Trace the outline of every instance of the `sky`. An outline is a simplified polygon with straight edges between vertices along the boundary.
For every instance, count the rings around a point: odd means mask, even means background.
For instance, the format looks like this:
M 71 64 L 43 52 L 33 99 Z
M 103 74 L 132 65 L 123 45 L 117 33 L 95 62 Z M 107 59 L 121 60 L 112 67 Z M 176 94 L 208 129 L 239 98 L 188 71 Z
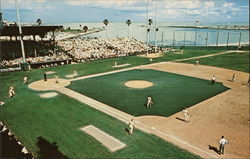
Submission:
M 35 22 L 38 18 L 42 19 L 43 23 L 55 23 L 78 22 L 101 22 L 105 19 L 107 19 L 111 22 L 123 22 L 129 19 L 133 22 L 145 22 L 147 17 L 147 0 L 19 0 L 20 16 L 22 22 Z M 198 20 L 205 23 L 210 22 L 224 22 L 228 23 L 233 22 L 249 22 L 249 0 L 148 0 L 149 5 L 149 18 L 155 20 L 155 8 L 157 8 L 157 22 L 194 22 Z M 3 14 L 3 19 L 10 21 L 17 21 L 15 6 L 15 0 L 1 0 L 1 10 Z

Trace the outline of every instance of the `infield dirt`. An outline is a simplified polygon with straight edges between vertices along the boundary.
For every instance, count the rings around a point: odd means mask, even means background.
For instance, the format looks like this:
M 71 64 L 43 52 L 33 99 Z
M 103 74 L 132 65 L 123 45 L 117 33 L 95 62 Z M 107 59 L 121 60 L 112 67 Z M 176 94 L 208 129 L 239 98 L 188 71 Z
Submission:
M 250 150 L 249 139 L 249 128 L 250 124 L 249 113 L 249 86 L 247 86 L 247 82 L 249 75 L 248 73 L 214 67 L 204 66 L 196 66 L 192 64 L 187 64 L 171 62 L 159 64 L 150 65 L 144 68 L 153 69 L 180 74 L 198 78 L 210 80 L 213 74 L 215 76 L 217 81 L 222 82 L 223 84 L 231 89 L 227 91 L 191 107 L 188 110 L 191 116 L 189 124 L 182 121 L 184 115 L 180 112 L 175 114 L 167 118 L 163 117 L 151 116 L 137 117 L 136 120 L 148 125 L 173 136 L 190 144 L 217 156 L 220 158 L 237 159 L 249 159 Z M 214 149 L 218 148 L 220 139 L 223 134 L 229 142 L 225 148 L 225 155 L 219 155 Z M 233 73 L 237 74 L 237 79 L 235 82 L 231 82 L 231 80 Z M 189 146 L 184 148 L 194 152 Z M 178 142 L 170 141 L 182 147 Z M 208 149 L 210 144 L 212 149 Z M 197 150 L 196 154 L 200 152 Z

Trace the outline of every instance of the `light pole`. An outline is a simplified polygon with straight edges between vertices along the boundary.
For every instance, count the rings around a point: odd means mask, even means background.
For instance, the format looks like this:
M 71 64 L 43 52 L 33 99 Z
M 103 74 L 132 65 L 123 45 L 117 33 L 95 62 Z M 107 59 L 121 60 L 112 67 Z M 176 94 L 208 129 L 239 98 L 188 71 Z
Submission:
M 17 15 L 18 22 L 19 32 L 19 36 L 21 44 L 22 58 L 22 66 L 24 66 L 26 67 L 22 67 L 23 70 L 27 70 L 26 66 L 25 66 L 26 64 L 25 52 L 24 48 L 23 37 L 20 18 L 19 11 L 19 9 L 18 0 L 15 0 L 16 11 Z
M 157 1 L 155 1 L 155 54 L 157 50 L 157 32 L 158 30 L 156 20 L 157 22 Z
M 146 31 L 147 35 L 146 37 L 147 45 L 147 49 L 146 56 L 148 56 L 148 44 L 149 36 L 148 38 L 149 34 L 148 36 L 149 33 L 148 28 L 149 30 L 148 17 L 149 19 L 148 10 L 148 0 L 147 1 L 147 18 L 146 23 L 147 21 L 147 27 Z

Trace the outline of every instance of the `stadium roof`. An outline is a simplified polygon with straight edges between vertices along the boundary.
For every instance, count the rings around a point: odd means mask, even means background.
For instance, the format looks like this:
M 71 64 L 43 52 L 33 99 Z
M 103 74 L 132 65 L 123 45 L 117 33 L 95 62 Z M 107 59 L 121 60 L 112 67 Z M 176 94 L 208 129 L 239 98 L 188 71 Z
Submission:
M 22 30 L 23 36 L 38 35 L 41 37 L 43 37 L 49 32 L 54 32 L 52 31 L 63 29 L 63 26 L 22 26 Z M 10 26 L 3 26 L 3 29 L 1 29 L 0 34 L 0 36 L 19 36 L 19 30 L 17 25 L 12 25 Z

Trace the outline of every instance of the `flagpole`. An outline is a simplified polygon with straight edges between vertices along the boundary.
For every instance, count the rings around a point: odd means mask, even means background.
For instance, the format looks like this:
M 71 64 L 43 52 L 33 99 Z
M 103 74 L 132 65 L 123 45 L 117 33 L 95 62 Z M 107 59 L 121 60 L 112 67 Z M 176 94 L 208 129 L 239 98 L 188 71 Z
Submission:
M 19 36 L 21 43 L 21 47 L 23 64 L 26 63 L 25 54 L 24 48 L 23 37 L 22 31 L 20 18 L 19 11 L 18 0 L 15 0 L 16 10 L 18 22 L 19 32 Z
M 157 1 L 155 0 L 155 54 L 157 50 L 157 34 L 156 36 L 157 32 Z
M 148 21 L 149 16 L 148 13 L 148 0 L 147 1 L 147 32 L 146 30 L 147 36 L 147 51 L 146 56 L 148 56 L 148 45 L 149 41 L 148 43 L 149 40 L 148 35 L 149 31 L 148 33 L 149 26 Z

